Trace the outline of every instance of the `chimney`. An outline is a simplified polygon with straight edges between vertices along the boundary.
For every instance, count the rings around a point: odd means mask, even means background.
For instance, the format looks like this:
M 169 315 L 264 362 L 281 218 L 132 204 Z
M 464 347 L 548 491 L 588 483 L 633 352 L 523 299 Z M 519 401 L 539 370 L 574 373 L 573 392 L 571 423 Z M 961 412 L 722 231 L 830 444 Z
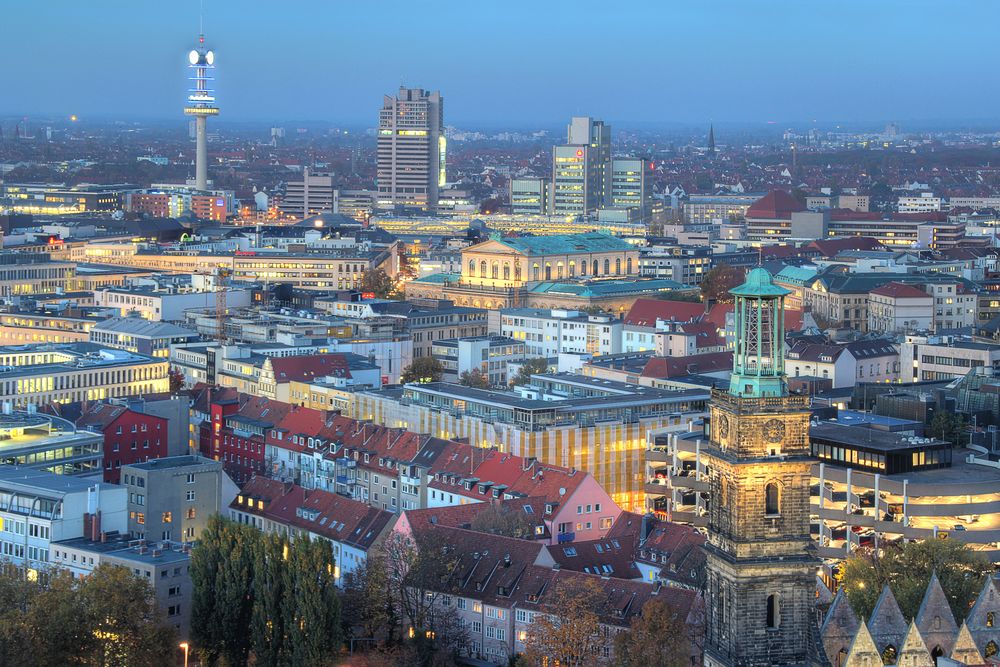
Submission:
M 93 541 L 98 541 L 98 540 L 102 534 L 101 527 L 101 513 L 99 509 L 91 518 L 91 530 L 89 539 Z

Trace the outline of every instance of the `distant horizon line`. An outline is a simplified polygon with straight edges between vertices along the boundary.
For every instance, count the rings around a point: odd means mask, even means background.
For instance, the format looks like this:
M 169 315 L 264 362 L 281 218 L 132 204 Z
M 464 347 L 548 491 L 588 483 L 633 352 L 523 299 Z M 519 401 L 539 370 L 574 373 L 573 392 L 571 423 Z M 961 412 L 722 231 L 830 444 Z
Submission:
M 707 119 L 703 121 L 687 120 L 636 120 L 604 118 L 597 114 L 589 115 L 615 127 L 647 129 L 667 128 L 672 129 L 708 129 L 711 125 L 724 128 L 771 128 L 778 132 L 790 129 L 802 130 L 815 125 L 818 129 L 830 130 L 830 126 L 845 126 L 844 129 L 856 129 L 860 127 L 881 126 L 891 123 L 899 124 L 902 134 L 910 127 L 929 127 L 962 129 L 968 127 L 993 126 L 1000 133 L 1000 119 L 980 118 L 924 118 L 822 119 L 755 119 L 733 120 Z M 377 121 L 314 119 L 295 118 L 274 119 L 258 116 L 239 116 L 228 118 L 221 116 L 212 120 L 214 126 L 254 125 L 275 127 L 285 125 L 324 126 L 330 128 L 342 128 L 357 130 L 376 129 Z M 446 120 L 446 126 L 468 131 L 534 131 L 564 128 L 571 115 L 560 121 L 478 121 L 471 119 Z M 94 114 L 75 112 L 81 124 L 89 122 L 134 124 L 139 123 L 186 125 L 190 120 L 181 114 L 167 116 L 138 114 L 126 117 L 102 113 Z M 50 123 L 59 122 L 70 124 L 73 113 L 27 112 L 0 111 L 0 122 L 17 122 L 24 119 Z

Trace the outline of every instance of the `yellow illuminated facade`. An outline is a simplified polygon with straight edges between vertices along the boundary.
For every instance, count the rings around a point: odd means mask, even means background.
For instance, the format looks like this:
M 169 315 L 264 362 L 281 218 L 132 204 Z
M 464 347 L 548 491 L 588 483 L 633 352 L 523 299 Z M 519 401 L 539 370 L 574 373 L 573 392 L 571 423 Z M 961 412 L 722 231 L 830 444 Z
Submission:
M 450 439 L 466 437 L 472 445 L 487 448 L 496 447 L 501 451 L 524 457 L 534 457 L 547 464 L 579 469 L 588 472 L 623 510 L 645 512 L 644 476 L 645 471 L 646 436 L 649 430 L 667 428 L 689 430 L 702 412 L 682 412 L 625 423 L 613 422 L 591 426 L 581 426 L 575 423 L 553 426 L 543 430 L 531 430 L 519 427 L 517 423 L 500 423 L 463 413 L 454 413 L 414 404 L 405 405 L 376 393 L 361 392 L 353 395 L 348 414 L 355 419 L 372 421 L 377 424 Z

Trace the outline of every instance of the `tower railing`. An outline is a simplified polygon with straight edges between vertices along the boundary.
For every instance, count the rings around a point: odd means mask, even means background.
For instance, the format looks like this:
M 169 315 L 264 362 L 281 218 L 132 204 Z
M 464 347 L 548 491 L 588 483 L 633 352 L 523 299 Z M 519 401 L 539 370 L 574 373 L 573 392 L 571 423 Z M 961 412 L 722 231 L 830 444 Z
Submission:
M 734 396 L 725 390 L 717 389 L 712 389 L 711 396 L 713 402 L 726 405 L 734 409 L 738 414 L 753 414 L 775 412 L 782 412 L 792 409 L 808 409 L 810 405 L 809 396 L 799 395 L 753 397 L 746 397 Z

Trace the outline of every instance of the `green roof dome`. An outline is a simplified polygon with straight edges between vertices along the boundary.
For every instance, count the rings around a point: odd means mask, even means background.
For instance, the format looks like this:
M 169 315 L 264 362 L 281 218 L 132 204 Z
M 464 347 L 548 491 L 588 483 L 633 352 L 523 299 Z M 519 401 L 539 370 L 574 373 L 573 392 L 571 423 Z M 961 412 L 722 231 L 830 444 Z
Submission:
M 782 296 L 789 295 L 791 291 L 774 284 L 772 275 L 764 268 L 758 267 L 749 271 L 743 284 L 731 290 L 730 294 L 737 296 L 751 297 Z

